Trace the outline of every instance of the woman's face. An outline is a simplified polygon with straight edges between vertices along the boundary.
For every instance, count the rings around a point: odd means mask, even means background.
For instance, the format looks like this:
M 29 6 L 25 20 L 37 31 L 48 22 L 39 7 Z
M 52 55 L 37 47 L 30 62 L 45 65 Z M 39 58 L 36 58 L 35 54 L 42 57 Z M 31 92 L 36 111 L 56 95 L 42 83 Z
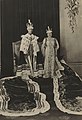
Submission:
M 32 34 L 33 30 L 34 29 L 27 29 L 28 33 L 31 34 Z
M 52 32 L 48 33 L 47 34 L 48 37 L 52 37 Z

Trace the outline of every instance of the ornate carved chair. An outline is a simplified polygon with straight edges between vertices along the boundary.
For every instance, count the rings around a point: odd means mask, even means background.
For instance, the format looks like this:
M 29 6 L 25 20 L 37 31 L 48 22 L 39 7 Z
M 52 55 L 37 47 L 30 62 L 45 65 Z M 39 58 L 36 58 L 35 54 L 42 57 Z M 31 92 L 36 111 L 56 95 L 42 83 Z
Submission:
M 20 47 L 21 41 L 16 41 L 18 42 L 14 42 L 12 43 L 13 53 L 13 61 L 14 71 L 13 69 L 14 74 L 16 74 L 17 68 L 18 65 L 17 65 L 20 58 Z

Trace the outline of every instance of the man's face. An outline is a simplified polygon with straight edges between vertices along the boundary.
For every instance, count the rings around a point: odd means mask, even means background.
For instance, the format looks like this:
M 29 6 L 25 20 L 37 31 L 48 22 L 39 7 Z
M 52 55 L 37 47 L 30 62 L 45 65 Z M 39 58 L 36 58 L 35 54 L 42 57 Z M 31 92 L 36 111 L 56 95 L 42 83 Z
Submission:
M 32 34 L 33 30 L 34 29 L 27 29 L 28 33 L 31 34 Z
M 52 32 L 48 33 L 47 34 L 48 37 L 52 37 Z

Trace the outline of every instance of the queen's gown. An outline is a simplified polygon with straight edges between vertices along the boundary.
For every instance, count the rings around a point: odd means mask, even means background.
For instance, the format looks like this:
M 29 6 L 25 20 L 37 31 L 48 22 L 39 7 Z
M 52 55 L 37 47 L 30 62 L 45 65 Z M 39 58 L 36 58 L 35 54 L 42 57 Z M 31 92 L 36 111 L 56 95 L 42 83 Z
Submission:
M 48 37 L 46 38 L 44 38 L 42 46 L 42 51 L 44 58 L 44 77 L 47 78 L 51 77 L 52 79 L 55 75 L 56 77 L 56 71 L 60 70 L 64 70 L 64 68 L 59 61 L 57 57 L 57 50 L 59 49 L 59 45 L 57 39 L 50 37 L 51 38 Z

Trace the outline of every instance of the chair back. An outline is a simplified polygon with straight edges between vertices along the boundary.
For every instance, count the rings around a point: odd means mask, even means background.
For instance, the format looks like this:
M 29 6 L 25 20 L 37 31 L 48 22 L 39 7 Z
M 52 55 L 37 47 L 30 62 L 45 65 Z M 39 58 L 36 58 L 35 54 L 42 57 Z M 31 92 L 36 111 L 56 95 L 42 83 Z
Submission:
M 18 42 L 14 42 L 12 43 L 13 53 L 13 61 L 14 69 L 14 73 L 16 73 L 17 69 L 18 62 L 20 58 L 20 47 L 21 41 L 16 41 Z

